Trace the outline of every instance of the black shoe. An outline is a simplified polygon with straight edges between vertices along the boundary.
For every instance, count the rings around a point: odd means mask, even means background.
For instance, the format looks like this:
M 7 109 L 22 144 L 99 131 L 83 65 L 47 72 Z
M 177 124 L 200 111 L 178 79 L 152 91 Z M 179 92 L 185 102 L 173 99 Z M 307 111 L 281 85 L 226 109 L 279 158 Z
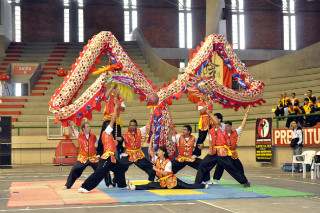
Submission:
M 248 188 L 246 187 L 250 187 L 250 182 L 246 182 L 248 183 L 243 184 L 243 187 Z

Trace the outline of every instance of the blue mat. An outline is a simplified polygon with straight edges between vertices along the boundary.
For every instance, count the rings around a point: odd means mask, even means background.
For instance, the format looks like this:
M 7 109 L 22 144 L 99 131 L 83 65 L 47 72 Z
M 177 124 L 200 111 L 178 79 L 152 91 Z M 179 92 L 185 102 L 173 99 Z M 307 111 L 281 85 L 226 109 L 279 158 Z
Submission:
M 169 201 L 201 200 L 226 199 L 252 198 L 262 198 L 271 197 L 265 195 L 256 193 L 249 191 L 245 191 L 232 188 L 226 187 L 219 185 L 210 185 L 208 189 L 196 189 L 192 190 L 180 189 L 172 189 L 150 190 L 141 190 L 131 191 L 127 189 L 120 189 L 118 188 L 108 189 L 102 181 L 97 188 L 122 203 L 150 202 Z M 183 178 L 179 178 L 188 183 L 193 183 L 193 181 Z M 140 179 L 133 179 L 133 183 L 136 180 Z

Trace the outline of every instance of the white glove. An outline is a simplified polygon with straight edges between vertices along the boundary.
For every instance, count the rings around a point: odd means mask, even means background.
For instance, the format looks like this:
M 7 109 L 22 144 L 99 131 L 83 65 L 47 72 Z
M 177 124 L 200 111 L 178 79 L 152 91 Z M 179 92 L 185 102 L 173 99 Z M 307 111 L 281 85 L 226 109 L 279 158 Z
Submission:
M 192 155 L 191 158 L 194 159 L 197 157 L 196 155 Z

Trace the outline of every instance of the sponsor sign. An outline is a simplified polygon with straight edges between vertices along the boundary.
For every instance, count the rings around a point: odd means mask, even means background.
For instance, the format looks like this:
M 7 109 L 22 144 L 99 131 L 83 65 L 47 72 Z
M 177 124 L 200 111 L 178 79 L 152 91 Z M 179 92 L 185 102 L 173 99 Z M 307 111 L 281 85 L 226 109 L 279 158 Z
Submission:
M 271 162 L 272 156 L 272 118 L 257 118 L 256 121 L 256 139 L 255 143 L 256 147 L 256 161 L 259 162 Z
M 292 131 L 292 128 L 288 129 L 273 129 L 273 145 L 276 146 L 290 146 L 291 141 L 292 137 L 291 135 Z M 304 146 L 320 146 L 320 128 L 318 127 L 305 127 L 307 128 L 303 128 L 304 136 Z

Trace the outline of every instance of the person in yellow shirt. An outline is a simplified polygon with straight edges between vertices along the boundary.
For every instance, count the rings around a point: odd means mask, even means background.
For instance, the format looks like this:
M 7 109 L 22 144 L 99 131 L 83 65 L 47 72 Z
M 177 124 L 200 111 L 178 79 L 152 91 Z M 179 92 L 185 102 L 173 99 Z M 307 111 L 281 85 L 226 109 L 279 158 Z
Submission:
M 307 94 L 307 98 L 310 104 L 311 105 L 315 105 L 316 103 L 316 97 L 312 94 L 312 90 L 308 90 L 306 96 Z
M 304 106 L 301 107 L 302 113 L 303 114 L 310 114 L 313 108 L 313 104 L 309 101 L 310 99 L 309 98 L 305 98 L 304 101 Z M 303 118 L 303 122 L 302 126 L 307 127 L 313 126 L 312 121 L 312 117 L 310 116 L 304 116 Z

